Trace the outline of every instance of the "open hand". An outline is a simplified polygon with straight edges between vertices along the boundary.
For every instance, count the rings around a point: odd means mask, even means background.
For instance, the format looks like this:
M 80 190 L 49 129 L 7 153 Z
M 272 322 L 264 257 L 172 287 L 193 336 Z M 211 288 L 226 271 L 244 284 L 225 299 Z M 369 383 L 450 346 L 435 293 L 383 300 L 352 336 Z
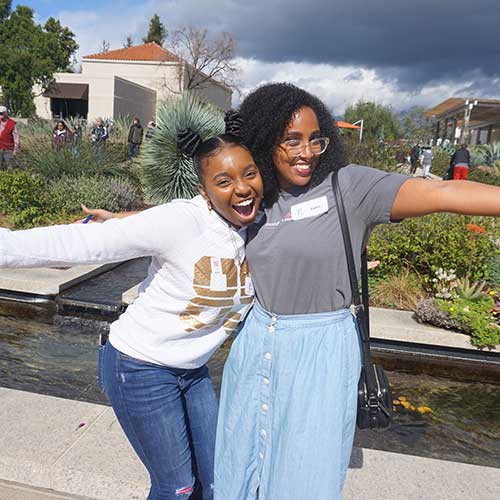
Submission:
M 113 218 L 114 214 L 106 210 L 100 209 L 90 209 L 81 203 L 82 210 L 87 216 L 92 214 L 92 218 L 87 223 L 101 223 Z M 77 220 L 75 223 L 83 223 L 84 219 Z

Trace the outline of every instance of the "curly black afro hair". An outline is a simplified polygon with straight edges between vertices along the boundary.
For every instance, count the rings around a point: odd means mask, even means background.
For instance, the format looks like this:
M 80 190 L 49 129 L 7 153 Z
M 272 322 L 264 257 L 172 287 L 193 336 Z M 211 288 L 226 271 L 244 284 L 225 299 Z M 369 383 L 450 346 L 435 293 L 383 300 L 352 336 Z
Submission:
M 273 158 L 273 152 L 280 142 L 287 127 L 292 120 L 295 113 L 302 107 L 311 107 L 317 115 L 322 135 L 330 138 L 330 143 L 325 153 L 320 157 L 320 161 L 312 176 L 311 183 L 313 187 L 321 183 L 329 173 L 344 166 L 344 152 L 338 129 L 332 115 L 323 103 L 317 98 L 306 91 L 288 83 L 271 83 L 260 87 L 248 95 L 241 104 L 240 113 L 243 119 L 242 136 L 245 143 L 250 149 L 257 165 L 259 166 L 264 183 L 264 200 L 269 207 L 278 199 L 279 185 Z

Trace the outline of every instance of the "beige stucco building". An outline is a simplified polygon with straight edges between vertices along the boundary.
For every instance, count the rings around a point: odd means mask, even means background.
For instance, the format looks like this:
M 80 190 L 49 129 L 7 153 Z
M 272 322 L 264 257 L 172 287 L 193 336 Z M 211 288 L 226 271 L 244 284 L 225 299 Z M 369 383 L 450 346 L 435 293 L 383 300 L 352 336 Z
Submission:
M 436 119 L 435 134 L 435 141 L 448 139 L 453 142 L 476 144 L 491 144 L 500 141 L 500 99 L 465 98 L 450 98 L 426 111 L 426 116 Z
M 155 119 L 159 103 L 178 94 L 186 88 L 185 63 L 176 56 L 155 43 L 141 45 L 82 57 L 82 73 L 58 73 L 54 75 L 55 83 L 45 92 L 41 94 L 35 88 L 35 98 L 36 112 L 39 117 L 47 119 L 62 117 L 81 117 L 93 122 L 97 117 L 112 118 L 122 116 L 139 117 L 143 123 Z M 201 88 L 194 90 L 201 98 L 224 110 L 230 109 L 232 92 L 228 87 L 214 80 L 210 80 Z

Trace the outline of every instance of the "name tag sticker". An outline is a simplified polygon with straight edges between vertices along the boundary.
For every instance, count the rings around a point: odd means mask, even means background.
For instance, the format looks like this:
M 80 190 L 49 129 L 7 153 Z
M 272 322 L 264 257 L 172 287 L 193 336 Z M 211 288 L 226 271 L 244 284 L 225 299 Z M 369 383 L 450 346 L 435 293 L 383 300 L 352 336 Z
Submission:
M 245 294 L 248 296 L 253 296 L 254 294 L 254 289 L 251 277 L 247 276 L 245 279 Z
M 295 205 L 291 207 L 291 216 L 292 220 L 299 220 L 320 215 L 324 213 L 328 212 L 328 201 L 326 195 L 318 198 Z
M 220 273 L 216 273 L 212 272 L 211 274 L 210 283 L 210 289 L 213 291 L 227 291 L 227 279 L 226 275 Z

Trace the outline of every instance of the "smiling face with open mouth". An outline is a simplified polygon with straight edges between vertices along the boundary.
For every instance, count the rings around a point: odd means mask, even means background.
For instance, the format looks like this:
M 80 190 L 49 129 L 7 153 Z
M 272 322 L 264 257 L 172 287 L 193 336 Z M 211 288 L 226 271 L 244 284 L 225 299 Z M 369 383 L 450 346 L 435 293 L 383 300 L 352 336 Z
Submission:
M 202 181 L 199 185 L 200 193 L 216 212 L 234 226 L 238 228 L 247 226 L 253 223 L 257 215 L 263 195 L 263 185 L 259 170 L 255 164 L 252 156 L 246 148 L 238 145 L 229 145 L 222 148 L 215 154 L 203 160 Z
M 319 138 L 321 135 L 318 119 L 314 110 L 309 107 L 301 107 L 294 115 L 284 132 L 281 143 L 276 148 L 273 156 L 279 182 L 281 188 L 286 190 L 298 186 L 306 186 L 310 181 L 313 173 L 319 162 L 319 156 L 315 154 L 310 145 L 305 145 L 312 140 Z M 294 148 L 290 149 L 289 144 L 295 144 L 295 143 L 303 146 L 297 154 Z

